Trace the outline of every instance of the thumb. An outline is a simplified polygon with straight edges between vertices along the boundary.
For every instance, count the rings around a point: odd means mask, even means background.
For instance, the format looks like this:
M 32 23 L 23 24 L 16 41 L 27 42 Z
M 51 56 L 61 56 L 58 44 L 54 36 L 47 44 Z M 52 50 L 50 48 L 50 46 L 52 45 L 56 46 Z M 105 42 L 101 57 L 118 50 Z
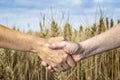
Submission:
M 52 49 L 62 49 L 66 46 L 66 42 L 64 41 L 62 42 L 61 42 L 54 44 L 54 43 L 52 44 L 48 44 L 48 47 Z

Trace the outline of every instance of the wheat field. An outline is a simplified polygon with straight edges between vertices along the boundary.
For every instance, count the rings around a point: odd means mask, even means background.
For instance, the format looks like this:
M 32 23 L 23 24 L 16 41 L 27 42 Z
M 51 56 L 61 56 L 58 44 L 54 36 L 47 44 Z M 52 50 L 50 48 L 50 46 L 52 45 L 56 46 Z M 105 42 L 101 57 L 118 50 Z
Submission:
M 57 73 L 53 73 L 49 71 L 40 65 L 40 58 L 36 55 L 32 53 L 28 52 L 23 52 L 11 50 L 4 49 L 0 49 L 0 80 L 120 80 L 120 50 L 119 48 L 114 50 L 108 51 L 98 55 L 90 57 L 79 62 L 76 67 L 72 69 L 65 72 Z M 96 23 L 89 27 L 84 28 L 84 26 L 80 25 L 79 29 L 76 30 L 72 28 L 72 27 L 69 22 L 66 22 L 64 26 L 60 27 L 59 26 L 55 20 L 52 20 L 51 23 L 50 28 L 44 28 L 43 24 L 44 23 L 40 22 L 40 31 L 38 32 L 28 31 L 27 33 L 29 34 L 39 36 L 37 37 L 47 38 L 59 36 L 64 36 L 65 39 L 75 42 L 80 42 L 99 34 L 109 29 L 115 25 L 113 19 L 110 19 L 101 17 L 98 24 Z M 118 23 L 120 23 L 120 20 L 118 20 Z

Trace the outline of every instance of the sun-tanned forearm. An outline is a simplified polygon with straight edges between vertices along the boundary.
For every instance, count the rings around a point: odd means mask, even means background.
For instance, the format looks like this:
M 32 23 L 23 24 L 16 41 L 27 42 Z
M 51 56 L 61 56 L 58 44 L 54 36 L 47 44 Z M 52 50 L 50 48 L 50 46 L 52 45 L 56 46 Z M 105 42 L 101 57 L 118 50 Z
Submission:
M 86 50 L 83 52 L 85 58 L 86 57 L 87 57 L 98 54 L 99 53 L 113 49 L 120 47 L 120 24 L 119 24 L 115 26 L 109 30 L 103 33 L 101 33 L 101 34 L 87 40 L 80 43 L 82 46 L 83 44 L 83 48 Z
M 34 47 L 37 45 L 39 45 L 39 46 L 43 44 L 45 40 L 41 38 L 40 38 L 30 35 L 16 31 L 8 28 L 2 25 L 0 25 L 0 48 L 4 48 L 17 50 L 24 51 L 34 51 Z

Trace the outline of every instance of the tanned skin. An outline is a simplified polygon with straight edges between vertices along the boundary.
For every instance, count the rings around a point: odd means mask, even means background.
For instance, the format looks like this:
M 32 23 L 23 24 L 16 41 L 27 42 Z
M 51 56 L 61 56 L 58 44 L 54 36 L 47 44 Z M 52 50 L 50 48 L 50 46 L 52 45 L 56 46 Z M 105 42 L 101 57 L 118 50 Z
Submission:
M 43 60 L 42 63 L 42 65 L 47 67 L 49 70 L 58 72 L 69 69 L 70 67 L 74 67 L 77 62 L 90 56 L 96 55 L 102 52 L 114 49 L 120 47 L 120 24 L 117 24 L 117 25 L 105 32 L 91 38 L 82 42 L 76 43 L 68 41 L 66 41 L 55 43 L 50 44 L 46 47 L 45 45 L 48 41 L 42 38 L 40 38 L 33 36 L 18 32 L 11 29 L 9 29 L 1 25 L 0 28 L 0 47 L 5 48 L 17 50 L 26 51 L 36 52 Z M 46 48 L 48 47 L 51 48 L 51 49 Z M 54 50 L 51 50 L 52 48 Z
M 118 25 L 112 26 L 114 27 L 110 29 L 105 32 L 102 33 L 91 38 L 84 41 L 78 43 L 74 43 L 69 41 L 65 41 L 55 44 L 51 44 L 50 43 L 49 48 L 56 50 L 55 49 L 59 50 L 57 49 L 61 50 L 61 49 L 63 50 L 72 56 L 76 63 L 81 60 L 87 58 L 91 56 L 96 55 L 103 52 L 110 50 L 115 49 L 120 47 L 120 24 L 116 24 Z M 44 67 L 47 63 L 43 62 L 44 64 L 43 63 Z M 51 65 L 47 66 L 50 67 L 50 66 Z
M 57 72 L 61 71 L 68 68 L 76 66 L 75 65 L 75 63 L 71 56 L 67 54 L 62 50 L 53 50 L 49 49 L 46 45 L 49 41 L 47 39 L 41 38 L 34 36 L 30 35 L 14 30 L 11 29 L 6 27 L 7 26 L 0 25 L 0 48 L 10 49 L 22 51 L 26 51 L 35 53 L 44 61 L 50 65 L 57 68 L 58 69 L 60 69 Z M 64 67 L 64 69 L 62 68 L 60 67 Z M 67 66 L 64 66 L 65 65 Z

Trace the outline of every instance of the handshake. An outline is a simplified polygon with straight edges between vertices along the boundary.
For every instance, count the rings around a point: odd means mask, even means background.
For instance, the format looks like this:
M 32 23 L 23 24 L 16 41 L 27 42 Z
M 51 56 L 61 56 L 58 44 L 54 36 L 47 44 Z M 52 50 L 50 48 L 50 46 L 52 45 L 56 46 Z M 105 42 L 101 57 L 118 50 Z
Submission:
M 74 43 L 66 41 L 61 37 L 50 38 L 49 40 L 42 38 L 34 36 L 27 34 L 14 30 L 7 28 L 6 26 L 0 25 L 0 48 L 13 49 L 13 50 L 26 51 L 33 52 L 37 54 L 43 61 L 41 63 L 42 65 L 47 67 L 50 70 L 56 72 L 64 71 L 68 69 L 76 66 L 76 62 L 83 58 L 83 55 L 79 53 L 82 53 L 84 51 L 79 43 Z
M 65 71 L 76 66 L 76 62 L 77 62 L 83 58 L 83 54 L 80 54 L 84 51 L 83 50 L 80 44 L 79 43 L 75 43 L 67 41 L 64 41 L 64 38 L 60 37 L 53 37 L 55 38 L 50 38 L 47 42 L 47 39 L 40 47 L 36 48 L 35 48 L 38 55 L 43 61 L 40 63 L 44 66 L 48 68 L 47 69 L 53 72 L 56 72 Z
M 16 50 L 23 51 L 28 51 L 32 52 L 37 53 L 37 54 L 42 60 L 41 64 L 46 67 L 50 70 L 54 72 L 57 72 L 64 71 L 71 68 L 76 66 L 76 63 L 80 60 L 100 53 L 106 51 L 120 47 L 120 35 L 119 37 L 120 31 L 120 23 L 113 28 L 103 33 L 91 38 L 79 43 L 75 43 L 68 41 L 64 41 L 64 38 L 60 37 L 50 38 L 49 40 L 26 34 L 10 29 L 2 25 L 0 25 L 0 48 L 4 48 Z
M 42 60 L 41 64 L 46 67 L 47 67 L 47 69 L 53 72 L 58 72 L 65 71 L 71 68 L 76 66 L 76 62 L 77 62 L 83 58 L 83 54 L 79 54 L 83 52 L 83 50 L 80 44 L 79 43 L 75 43 L 67 41 L 64 41 L 64 38 L 60 37 L 53 37 L 55 38 L 51 38 L 48 40 L 44 40 L 43 44 L 42 44 L 35 48 L 35 51 Z

